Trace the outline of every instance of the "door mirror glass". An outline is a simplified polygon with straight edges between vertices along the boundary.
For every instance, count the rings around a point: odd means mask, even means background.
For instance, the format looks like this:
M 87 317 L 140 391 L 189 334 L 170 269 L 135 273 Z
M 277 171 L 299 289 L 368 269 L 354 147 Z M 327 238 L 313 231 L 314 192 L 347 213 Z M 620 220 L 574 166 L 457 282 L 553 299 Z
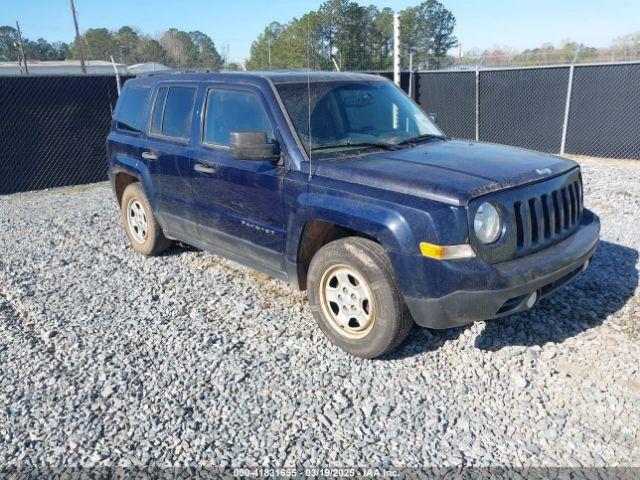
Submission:
M 229 140 L 229 145 L 233 158 L 248 160 L 277 160 L 279 156 L 279 150 L 277 144 L 268 141 L 267 132 L 257 131 L 238 131 L 230 133 Z

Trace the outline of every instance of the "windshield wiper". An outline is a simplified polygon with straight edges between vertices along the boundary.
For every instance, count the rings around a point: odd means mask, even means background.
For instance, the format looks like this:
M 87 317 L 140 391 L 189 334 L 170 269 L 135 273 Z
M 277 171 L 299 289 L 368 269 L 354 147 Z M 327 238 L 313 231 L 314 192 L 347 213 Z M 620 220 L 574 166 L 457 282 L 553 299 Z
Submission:
M 356 142 L 352 143 L 348 143 L 330 144 L 314 146 L 311 150 L 314 151 L 331 149 L 347 147 L 345 148 L 381 148 L 387 150 L 397 150 L 397 144 L 384 143 L 370 142 Z
M 396 144 L 399 145 L 404 145 L 412 143 L 416 143 L 422 141 L 431 139 L 435 138 L 444 139 L 445 137 L 441 135 L 433 134 L 424 134 L 406 139 Z

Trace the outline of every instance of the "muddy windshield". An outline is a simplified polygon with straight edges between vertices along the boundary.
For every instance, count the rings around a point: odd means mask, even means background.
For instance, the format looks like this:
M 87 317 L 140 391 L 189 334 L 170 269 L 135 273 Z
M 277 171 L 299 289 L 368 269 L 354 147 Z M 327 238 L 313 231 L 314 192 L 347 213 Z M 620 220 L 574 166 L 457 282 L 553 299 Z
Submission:
M 443 134 L 419 107 L 414 104 L 407 96 L 391 83 L 383 81 L 357 82 L 351 81 L 333 82 L 285 83 L 277 85 L 277 89 L 299 136 L 306 150 L 320 153 L 324 156 L 331 156 L 360 149 L 393 149 L 404 148 L 434 138 L 443 138 Z M 311 135 L 309 135 L 309 97 L 311 114 Z

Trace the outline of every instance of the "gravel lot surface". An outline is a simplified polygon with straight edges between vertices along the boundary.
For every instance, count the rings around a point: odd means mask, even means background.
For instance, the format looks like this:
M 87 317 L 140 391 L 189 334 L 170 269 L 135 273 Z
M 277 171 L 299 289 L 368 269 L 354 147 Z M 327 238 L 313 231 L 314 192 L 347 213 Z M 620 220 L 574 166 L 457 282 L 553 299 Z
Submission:
M 0 465 L 193 465 L 450 466 L 454 465 L 567 466 L 640 465 L 640 292 L 638 285 L 640 234 L 640 164 L 583 160 L 587 205 L 603 218 L 603 240 L 590 270 L 531 312 L 448 331 L 414 329 L 404 346 L 385 359 L 370 361 L 351 358 L 327 342 L 313 322 L 303 293 L 294 292 L 286 284 L 208 253 L 177 246 L 159 258 L 140 257 L 129 248 L 107 184 L 0 197 Z

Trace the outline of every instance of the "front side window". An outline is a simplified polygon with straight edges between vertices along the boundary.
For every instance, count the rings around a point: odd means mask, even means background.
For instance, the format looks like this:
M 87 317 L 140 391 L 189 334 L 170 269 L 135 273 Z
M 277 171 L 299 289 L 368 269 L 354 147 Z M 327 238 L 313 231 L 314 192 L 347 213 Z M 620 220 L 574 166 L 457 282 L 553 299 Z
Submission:
M 203 137 L 203 143 L 228 146 L 231 132 L 256 131 L 265 132 L 269 141 L 273 141 L 275 137 L 270 122 L 259 98 L 255 93 L 231 90 L 220 90 L 212 89 L 208 91 L 206 104 Z
M 332 82 L 284 83 L 276 86 L 295 128 L 307 151 L 322 151 L 323 155 L 343 154 L 359 148 L 407 148 L 420 139 L 443 136 L 442 132 L 438 129 L 422 110 L 413 103 L 396 87 L 388 82 L 378 81 L 330 81 Z
M 148 87 L 133 87 L 124 89 L 118 102 L 119 107 L 116 113 L 116 125 L 118 129 L 135 132 L 139 132 L 143 129 L 145 109 L 150 90 Z
M 192 117 L 197 89 L 192 87 L 185 87 L 177 86 L 175 87 L 163 87 L 158 90 L 154 107 L 150 131 L 153 133 L 161 134 L 165 136 L 183 139 L 188 139 L 190 131 Z

